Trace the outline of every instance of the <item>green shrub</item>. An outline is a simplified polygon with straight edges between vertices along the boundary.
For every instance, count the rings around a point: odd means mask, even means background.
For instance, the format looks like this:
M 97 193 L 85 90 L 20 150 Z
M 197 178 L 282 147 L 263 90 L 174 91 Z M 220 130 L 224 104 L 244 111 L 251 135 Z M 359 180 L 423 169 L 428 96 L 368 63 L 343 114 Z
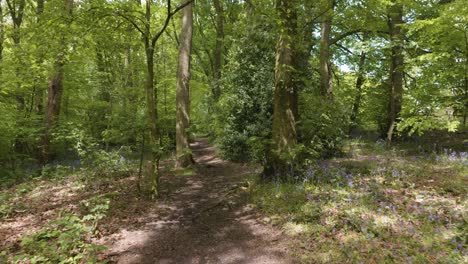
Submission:
M 300 109 L 301 113 L 300 121 L 298 125 L 300 140 L 304 145 L 309 158 L 328 158 L 340 154 L 340 149 L 342 149 L 342 145 L 347 136 L 348 123 L 348 119 L 343 107 L 337 102 L 333 102 L 328 100 L 324 100 L 323 97 L 308 94 L 304 94 L 301 99 Z
M 223 156 L 228 159 L 238 161 L 244 161 L 263 162 L 265 155 L 264 141 L 271 138 L 272 102 L 274 83 L 274 55 L 275 39 L 267 34 L 271 29 L 265 22 L 255 21 L 248 25 L 249 29 L 243 32 L 233 44 L 222 80 L 223 94 L 216 108 L 216 121 L 214 129 Z

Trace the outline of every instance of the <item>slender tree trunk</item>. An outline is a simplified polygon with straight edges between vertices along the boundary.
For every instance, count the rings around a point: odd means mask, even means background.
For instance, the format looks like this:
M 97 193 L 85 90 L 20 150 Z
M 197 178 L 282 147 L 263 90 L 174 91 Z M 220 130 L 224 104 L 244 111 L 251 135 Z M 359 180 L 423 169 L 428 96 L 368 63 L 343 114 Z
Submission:
M 297 25 L 296 0 L 278 0 L 276 7 L 281 27 L 279 30 L 279 37 L 277 41 L 275 75 L 275 81 L 274 102 L 272 131 L 273 141 L 273 145 L 264 169 L 264 177 L 268 179 L 285 179 L 294 175 L 294 168 L 292 164 L 291 155 L 297 143 L 296 121 L 297 105 L 297 93 L 293 78 L 294 74 L 295 58 L 296 54 L 294 37 L 295 39 Z
M 391 59 L 389 83 L 389 99 L 387 119 L 387 143 L 389 146 L 392 142 L 394 131 L 395 131 L 402 107 L 403 89 L 404 64 L 403 45 L 404 38 L 401 27 L 403 24 L 403 9 L 402 5 L 398 3 L 394 3 L 389 9 L 388 23 L 390 35 L 391 49 Z
M 323 16 L 323 20 L 321 24 L 321 33 L 320 48 L 319 61 L 320 65 L 321 87 L 321 95 L 331 98 L 333 97 L 333 84 L 331 64 L 330 43 L 330 36 L 331 32 L 332 20 L 334 8 L 334 0 L 326 0 L 326 7 L 324 7 L 328 10 Z
M 147 107 L 147 122 L 149 134 L 149 141 L 147 145 L 149 147 L 145 151 L 143 180 L 144 181 L 142 190 L 153 198 L 159 196 L 159 162 L 160 156 L 159 133 L 157 119 L 157 101 L 154 83 L 155 76 L 154 71 L 154 54 L 155 46 L 151 41 L 150 37 L 151 29 L 151 0 L 146 0 L 146 14 L 145 32 L 144 36 L 146 60 L 147 72 L 146 82 L 145 86 Z
M 193 159 L 190 150 L 188 136 L 188 132 L 190 121 L 190 98 L 189 94 L 190 70 L 190 63 L 192 42 L 193 26 L 193 21 L 192 4 L 188 4 L 182 11 L 182 30 L 180 36 L 179 56 L 177 78 L 177 83 L 176 104 L 177 108 L 176 141 L 176 167 L 187 167 L 193 163 Z
M 464 94 L 463 99 L 464 97 L 463 104 L 464 107 L 463 112 L 463 127 L 466 128 L 468 111 L 468 35 L 466 29 L 464 34 L 465 40 L 465 55 L 464 74 Z
M 3 7 L 3 0 L 0 0 L 0 90 L 2 89 L 3 83 L 3 51 L 4 47 L 3 45 L 5 37 L 4 26 Z
M 43 110 L 44 93 L 44 89 L 42 87 L 39 76 L 35 76 L 34 85 L 34 92 L 33 96 L 34 98 L 33 102 L 30 103 L 34 105 L 34 109 L 37 114 L 42 114 Z M 37 0 L 37 4 L 36 15 L 37 15 L 36 24 L 38 24 L 41 22 L 41 18 L 44 10 L 44 0 Z M 42 52 L 36 62 L 37 65 L 41 65 L 43 62 L 43 57 Z
M 140 28 L 137 24 L 127 17 L 123 17 L 127 20 L 141 33 L 145 48 L 147 72 L 145 89 L 146 93 L 147 109 L 147 121 L 149 136 L 148 148 L 144 152 L 144 166 L 143 178 L 144 182 L 142 187 L 140 182 L 139 189 L 150 194 L 152 198 L 159 196 L 159 176 L 160 142 L 160 131 L 158 130 L 157 109 L 157 100 L 154 82 L 155 78 L 154 67 L 154 52 L 157 41 L 165 31 L 173 15 L 175 14 L 193 1 L 194 0 L 188 0 L 173 10 L 171 8 L 171 1 L 167 0 L 167 5 L 168 11 L 165 22 L 159 31 L 153 35 L 151 31 L 152 17 L 151 8 L 152 0 L 145 0 L 145 9 L 144 28 Z
M 214 5 L 216 14 L 216 40 L 214 52 L 213 79 L 213 92 L 212 90 L 214 100 L 217 102 L 221 94 L 220 81 L 222 73 L 222 60 L 224 41 L 224 11 L 222 6 L 219 0 L 213 0 Z
M 0 0 L 0 78 L 2 74 L 2 67 L 1 63 L 3 59 L 3 52 L 4 34 L 4 27 L 3 10 L 3 2 L 4 1 Z
M 146 93 L 147 108 L 149 137 L 148 145 L 149 149 L 145 151 L 144 180 L 144 191 L 156 198 L 159 194 L 159 176 L 158 171 L 159 155 L 159 133 L 157 125 L 157 102 L 155 94 L 154 79 L 155 79 L 154 72 L 154 63 L 153 59 L 154 53 L 154 47 L 147 41 L 145 47 L 146 53 L 147 73 L 145 89 Z
M 12 37 L 15 48 L 18 49 L 21 43 L 21 26 L 23 21 L 23 17 L 24 11 L 26 4 L 26 0 L 18 0 L 18 2 L 10 0 L 6 0 L 7 5 L 13 24 L 13 32 Z M 22 111 L 25 107 L 25 102 L 24 97 L 21 93 L 20 68 L 21 61 L 19 61 L 16 69 L 17 89 L 17 93 L 16 97 L 17 103 L 17 110 Z M 20 60 L 20 57 L 17 58 Z
M 50 148 L 50 144 L 52 131 L 56 124 L 59 118 L 63 92 L 63 84 L 65 60 L 67 52 L 67 40 L 64 32 L 61 38 L 61 50 L 56 59 L 54 65 L 54 74 L 49 78 L 48 93 L 45 114 L 45 130 L 42 138 L 41 151 L 41 162 L 43 165 L 50 161 L 52 154 Z M 66 20 L 71 15 L 73 10 L 74 0 L 64 0 L 63 15 L 63 19 Z
M 356 88 L 356 93 L 350 118 L 350 126 L 349 133 L 353 132 L 352 131 L 356 126 L 356 122 L 361 102 L 362 94 L 362 87 L 364 83 L 365 79 L 365 67 L 366 57 L 367 55 L 365 51 L 362 51 L 359 58 L 358 69 L 358 73 L 355 86 Z M 366 38 L 366 33 L 364 36 L 364 41 Z

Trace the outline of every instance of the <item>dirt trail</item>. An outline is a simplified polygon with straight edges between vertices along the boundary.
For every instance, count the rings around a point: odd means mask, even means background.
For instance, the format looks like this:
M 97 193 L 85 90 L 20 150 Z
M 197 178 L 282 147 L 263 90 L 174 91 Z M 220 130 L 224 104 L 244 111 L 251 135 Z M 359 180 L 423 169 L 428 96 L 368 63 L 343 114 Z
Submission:
M 192 145 L 197 164 L 195 176 L 173 176 L 163 179 L 167 186 L 162 188 L 169 191 L 145 214 L 144 225 L 132 230 L 125 229 L 118 233 L 108 244 L 108 258 L 117 263 L 258 263 L 297 263 L 286 251 L 290 243 L 286 235 L 282 234 L 280 230 L 262 222 L 262 216 L 246 202 L 247 194 L 239 189 L 244 177 L 254 172 L 255 168 L 222 160 L 217 157 L 214 148 L 210 146 L 206 140 L 200 140 Z

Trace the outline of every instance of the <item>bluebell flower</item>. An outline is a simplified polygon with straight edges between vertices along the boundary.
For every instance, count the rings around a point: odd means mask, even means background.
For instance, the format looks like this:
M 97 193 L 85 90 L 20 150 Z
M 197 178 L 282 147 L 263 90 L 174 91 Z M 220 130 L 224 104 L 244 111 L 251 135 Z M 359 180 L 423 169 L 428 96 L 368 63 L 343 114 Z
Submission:
M 430 221 L 434 221 L 435 219 L 434 215 L 430 214 L 429 217 L 428 217 Z

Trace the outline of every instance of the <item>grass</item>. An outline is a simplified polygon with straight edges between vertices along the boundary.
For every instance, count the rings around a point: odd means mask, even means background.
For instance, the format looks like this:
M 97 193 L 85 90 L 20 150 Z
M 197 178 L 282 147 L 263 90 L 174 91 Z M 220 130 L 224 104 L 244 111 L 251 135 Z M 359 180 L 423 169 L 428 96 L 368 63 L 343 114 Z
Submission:
M 274 183 L 262 184 L 251 183 L 252 200 L 263 212 L 267 213 L 274 224 L 279 224 L 290 234 L 297 238 L 296 254 L 301 257 L 304 263 L 468 263 L 467 238 L 468 231 L 467 218 L 468 157 L 466 153 L 449 150 L 428 151 L 414 145 L 400 146 L 389 150 L 379 143 L 352 140 L 345 146 L 346 157 L 319 162 L 308 169 L 304 181 L 300 183 L 278 184 Z

